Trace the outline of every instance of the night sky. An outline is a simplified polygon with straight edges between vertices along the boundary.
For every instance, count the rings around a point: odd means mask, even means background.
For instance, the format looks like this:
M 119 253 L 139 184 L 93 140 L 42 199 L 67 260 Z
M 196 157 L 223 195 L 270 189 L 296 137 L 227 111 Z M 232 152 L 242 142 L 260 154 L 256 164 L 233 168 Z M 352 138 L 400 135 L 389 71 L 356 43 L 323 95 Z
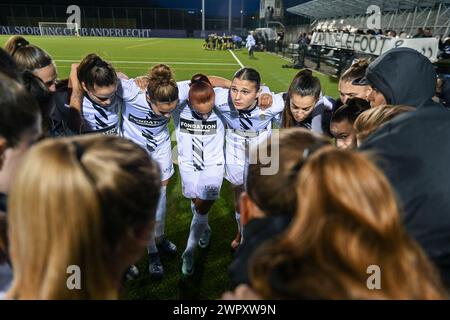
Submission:
M 181 8 L 194 8 L 201 9 L 201 0 L 155 0 L 150 2 L 156 3 L 162 7 Z M 215 15 L 221 14 L 227 17 L 228 13 L 228 0 L 205 0 L 206 12 L 210 12 Z M 243 0 L 244 11 L 247 13 L 253 13 L 259 11 L 260 0 Z M 241 6 L 241 0 L 233 0 L 233 15 L 238 16 L 240 12 Z M 284 0 L 284 7 L 287 8 L 305 2 L 305 0 L 301 1 L 297 0 Z
M 21 3 L 40 4 L 67 5 L 74 4 L 82 6 L 105 6 L 122 7 L 127 6 L 131 7 L 135 6 L 140 7 L 160 7 L 194 9 L 201 10 L 201 0 L 130 0 L 126 1 L 122 0 L 0 0 L 0 3 L 13 3 L 17 4 Z M 206 14 L 224 16 L 224 17 L 228 16 L 228 0 L 205 0 Z M 249 14 L 258 13 L 260 0 L 242 0 L 244 5 L 244 13 L 248 15 Z M 241 4 L 241 0 L 233 0 L 233 16 L 237 17 L 240 16 Z M 284 4 L 284 8 L 288 8 L 297 4 L 309 1 L 307 0 L 283 0 Z

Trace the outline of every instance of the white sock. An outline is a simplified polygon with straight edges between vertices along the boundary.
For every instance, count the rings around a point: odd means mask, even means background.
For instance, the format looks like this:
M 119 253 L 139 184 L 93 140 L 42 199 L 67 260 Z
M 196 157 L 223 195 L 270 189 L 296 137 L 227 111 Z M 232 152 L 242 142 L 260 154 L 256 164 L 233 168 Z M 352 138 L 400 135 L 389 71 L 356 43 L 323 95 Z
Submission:
M 190 231 L 190 232 L 187 245 L 185 252 L 190 250 L 192 253 L 205 229 L 208 225 L 208 214 L 202 215 L 195 213 L 191 222 Z
M 167 187 L 166 186 L 162 186 L 160 191 L 161 191 L 156 213 L 155 232 L 155 237 L 157 238 L 163 235 L 164 235 L 165 224 L 166 214 L 166 201 L 167 203 L 166 191 Z
M 193 215 L 198 214 L 198 211 L 196 210 L 195 203 L 191 201 L 191 211 Z M 209 229 L 211 229 L 209 223 L 209 222 L 208 220 L 207 227 Z M 206 216 L 208 214 L 207 212 Z
M 197 214 L 196 208 L 195 206 L 195 202 L 191 201 L 190 203 L 191 207 L 191 211 L 193 215 Z

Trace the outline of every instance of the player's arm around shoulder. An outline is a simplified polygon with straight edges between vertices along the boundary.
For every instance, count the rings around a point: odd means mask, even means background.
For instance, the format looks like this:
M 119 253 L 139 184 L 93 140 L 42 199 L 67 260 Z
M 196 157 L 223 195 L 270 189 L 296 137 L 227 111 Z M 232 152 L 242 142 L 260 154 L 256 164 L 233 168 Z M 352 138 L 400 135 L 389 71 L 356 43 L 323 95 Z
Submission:
M 119 84 L 117 92 L 117 96 L 124 100 L 126 102 L 133 101 L 139 94 L 140 93 L 144 92 L 147 90 L 142 90 L 136 83 L 135 79 L 129 79 L 119 78 Z
M 83 123 L 81 114 L 82 112 L 82 105 L 84 97 L 84 91 L 78 79 L 77 71 L 78 69 L 78 64 L 72 64 L 68 83 L 69 93 L 69 102 L 68 100 L 69 114 L 68 125 L 71 130 L 77 133 L 80 133 L 82 128 L 82 123 Z
M 208 78 L 210 82 L 213 87 L 217 87 L 229 89 L 231 86 L 232 81 L 231 81 L 228 79 L 216 76 L 210 75 Z
M 260 94 L 258 100 L 258 104 L 261 110 L 264 111 L 267 109 L 271 108 L 273 105 L 273 94 L 267 86 L 263 85 L 262 85 L 260 89 Z
M 266 114 L 274 116 L 279 116 L 284 110 L 285 106 L 284 93 L 280 93 L 276 94 L 275 93 L 271 93 L 272 102 L 270 108 L 267 109 Z

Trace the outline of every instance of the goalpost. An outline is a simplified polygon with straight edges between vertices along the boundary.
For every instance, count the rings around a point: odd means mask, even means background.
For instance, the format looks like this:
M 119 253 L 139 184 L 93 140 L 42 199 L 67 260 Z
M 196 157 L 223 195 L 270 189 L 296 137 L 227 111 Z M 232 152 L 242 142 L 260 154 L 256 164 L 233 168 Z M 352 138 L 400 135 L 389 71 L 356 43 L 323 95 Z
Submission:
M 39 22 L 39 28 L 41 37 L 42 36 L 80 36 L 81 34 L 79 27 L 77 23 L 50 22 Z

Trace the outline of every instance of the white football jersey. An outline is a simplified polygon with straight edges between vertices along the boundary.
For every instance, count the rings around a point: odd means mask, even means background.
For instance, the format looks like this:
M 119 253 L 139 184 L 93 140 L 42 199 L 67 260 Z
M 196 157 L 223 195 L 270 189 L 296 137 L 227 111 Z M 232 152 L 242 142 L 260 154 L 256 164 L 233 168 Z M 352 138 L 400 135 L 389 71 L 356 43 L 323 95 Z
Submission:
M 124 102 L 123 121 L 123 134 L 125 138 L 129 139 L 145 148 L 150 153 L 154 152 L 160 145 L 170 139 L 168 127 L 169 119 L 163 116 L 155 114 L 151 106 L 147 101 L 145 92 L 139 90 L 133 80 L 133 85 L 139 92 L 134 98 L 128 101 Z
M 225 119 L 227 124 L 227 129 L 232 129 L 252 133 L 258 132 L 262 130 L 266 130 L 271 131 L 273 119 L 282 112 L 284 108 L 284 103 L 280 103 L 280 100 L 274 100 L 272 106 L 264 111 L 257 105 L 250 109 L 246 110 L 240 110 L 236 109 L 232 102 L 229 90 L 221 88 L 215 88 L 216 99 L 215 103 L 218 109 Z M 267 87 L 262 87 L 264 93 L 270 93 Z
M 84 126 L 83 133 L 100 132 L 106 134 L 120 134 L 121 120 L 123 109 L 123 102 L 133 99 L 139 92 L 133 85 L 135 80 L 128 80 L 120 79 L 118 89 L 112 99 L 113 99 L 112 103 L 107 107 L 103 107 L 97 104 L 89 98 L 87 94 L 85 94 L 82 104 L 81 116 L 84 122 Z
M 329 97 L 325 96 L 321 93 L 320 97 L 316 104 L 315 103 L 314 109 L 310 115 L 304 120 L 300 122 L 295 122 L 295 127 L 302 127 L 310 130 L 318 134 L 324 134 L 323 121 L 324 123 L 324 113 L 328 112 L 331 113 L 333 109 L 334 105 L 334 101 Z M 274 95 L 273 94 L 274 104 L 281 104 L 285 102 L 286 97 L 287 93 L 279 93 Z M 281 115 L 274 120 L 280 128 L 282 125 L 282 120 Z
M 284 103 L 273 103 L 272 106 L 264 111 L 256 104 L 253 108 L 246 110 L 237 110 L 232 102 L 229 90 L 218 88 L 215 89 L 216 97 L 216 105 L 221 115 L 225 119 L 227 126 L 225 151 L 226 149 L 226 178 L 234 185 L 241 185 L 244 183 L 245 169 L 248 165 L 248 158 L 251 151 L 258 146 L 261 142 L 266 140 L 271 136 L 272 130 L 272 123 L 275 119 L 277 115 L 281 114 L 284 108 Z M 262 87 L 264 93 L 269 93 L 268 87 Z
M 284 103 L 280 103 L 280 100 L 275 100 L 271 107 L 263 111 L 257 104 L 253 108 L 246 110 L 240 110 L 236 109 L 232 102 L 229 90 L 219 88 L 215 88 L 216 98 L 216 105 L 227 124 L 226 137 L 228 158 L 226 163 L 241 163 L 241 153 L 235 149 L 244 150 L 246 142 L 249 146 L 256 145 L 270 136 L 272 131 L 272 123 L 279 114 L 281 114 L 284 108 Z M 266 93 L 269 89 L 263 86 L 263 92 Z
M 188 100 L 190 87 L 190 80 L 185 80 L 187 81 L 181 81 L 177 82 L 178 91 L 179 99 L 179 103 L 182 104 L 183 104 Z
M 144 147 L 149 153 L 153 153 L 157 148 L 167 142 L 170 138 L 169 130 L 168 128 L 169 118 L 155 114 L 151 106 L 146 99 L 146 93 L 138 88 L 133 79 L 131 79 L 132 81 L 128 84 L 132 92 L 139 92 L 136 96 L 124 102 L 123 121 L 123 136 Z M 177 107 L 178 109 L 182 103 L 185 103 L 188 97 L 189 87 L 189 81 L 178 82 L 179 99 L 180 101 Z
M 178 156 L 178 161 L 179 165 L 196 171 L 201 171 L 211 166 L 219 166 L 224 164 L 224 151 L 223 153 L 225 125 L 214 109 L 207 120 L 203 120 L 195 116 L 190 106 L 185 101 L 177 110 L 173 115 L 177 140 Z

